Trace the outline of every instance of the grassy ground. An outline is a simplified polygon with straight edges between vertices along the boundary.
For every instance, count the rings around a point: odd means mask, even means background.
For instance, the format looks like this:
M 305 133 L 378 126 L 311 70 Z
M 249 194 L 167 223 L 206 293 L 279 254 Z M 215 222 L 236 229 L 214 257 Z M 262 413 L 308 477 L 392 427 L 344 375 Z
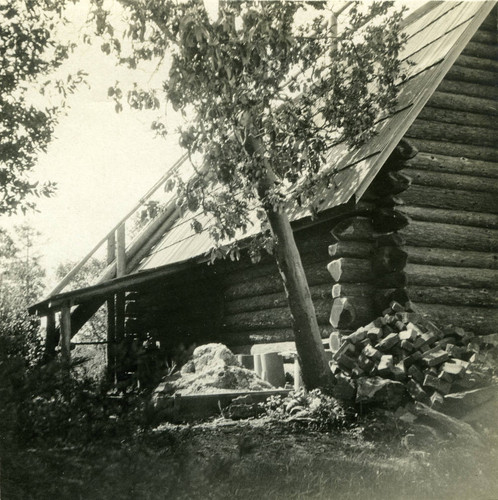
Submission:
M 321 433 L 306 431 L 297 432 L 264 420 L 255 420 L 235 423 L 226 419 L 201 425 L 177 426 L 165 425 L 148 434 L 124 440 L 95 443 L 86 448 L 17 451 L 4 459 L 2 465 L 2 499 L 171 499 L 357 499 L 446 499 L 493 500 L 498 498 L 498 452 L 495 439 L 485 439 L 484 444 L 468 446 L 457 439 L 441 441 L 422 436 L 384 440 L 392 433 L 380 431 L 370 433 L 361 428 L 343 432 Z

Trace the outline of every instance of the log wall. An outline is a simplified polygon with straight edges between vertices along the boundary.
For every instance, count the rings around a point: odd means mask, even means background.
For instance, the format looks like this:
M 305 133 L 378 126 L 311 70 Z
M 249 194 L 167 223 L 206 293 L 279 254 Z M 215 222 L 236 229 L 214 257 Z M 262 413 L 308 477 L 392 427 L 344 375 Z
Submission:
M 460 325 L 479 334 L 497 332 L 498 324 L 498 145 L 496 139 L 498 126 L 496 40 L 496 8 L 465 49 L 407 133 L 406 138 L 419 149 L 419 153 L 409 161 L 403 172 L 412 179 L 412 184 L 400 197 L 404 203 L 400 209 L 412 222 L 399 231 L 405 240 L 408 262 L 405 270 L 407 277 L 407 290 L 416 307 L 443 324 Z

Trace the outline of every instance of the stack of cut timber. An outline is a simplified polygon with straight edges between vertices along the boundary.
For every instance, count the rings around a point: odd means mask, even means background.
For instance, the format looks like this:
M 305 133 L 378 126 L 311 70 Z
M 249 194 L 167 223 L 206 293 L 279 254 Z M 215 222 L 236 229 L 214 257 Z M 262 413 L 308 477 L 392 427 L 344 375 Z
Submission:
M 476 358 L 479 348 L 474 336 L 460 328 L 449 327 L 444 332 L 418 314 L 407 310 L 396 301 L 392 301 L 388 309 L 383 311 L 383 315 L 369 324 L 342 338 L 338 348 L 337 333 L 331 335 L 335 349 L 330 366 L 336 377 L 336 397 L 363 403 L 387 403 L 391 406 L 398 406 L 410 399 L 428 404 L 435 408 L 440 408 L 444 402 L 444 396 L 451 393 L 480 387 L 488 381 L 482 371 L 475 369 L 472 363 Z M 392 398 L 393 393 L 397 395 L 396 401 L 388 401 L 381 398 Z

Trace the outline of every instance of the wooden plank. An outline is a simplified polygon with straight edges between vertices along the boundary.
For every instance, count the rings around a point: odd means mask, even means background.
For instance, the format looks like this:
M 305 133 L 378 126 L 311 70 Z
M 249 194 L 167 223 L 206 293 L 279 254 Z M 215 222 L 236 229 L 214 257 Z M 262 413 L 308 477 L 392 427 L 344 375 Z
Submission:
M 462 225 L 498 229 L 498 214 L 492 214 L 473 212 L 458 210 L 450 210 L 438 208 L 422 207 L 403 205 L 398 208 L 399 211 L 405 214 L 414 220 Z
M 467 96 L 449 93 L 450 92 L 435 91 L 428 102 L 428 106 L 455 110 L 480 113 L 496 116 L 498 113 L 498 106 L 497 102 L 484 96 L 476 97 Z
M 408 254 L 408 262 L 411 263 L 442 266 L 465 267 L 487 269 L 498 269 L 498 253 L 480 252 L 472 251 L 420 246 L 406 246 L 403 247 Z
M 126 271 L 126 258 L 125 225 L 124 223 L 116 230 L 116 276 L 121 277 L 125 275 Z
M 418 169 L 430 170 L 451 173 L 455 173 L 461 175 L 471 175 L 477 177 L 487 177 L 493 179 L 487 179 L 491 183 L 496 183 L 494 179 L 498 178 L 498 165 L 497 163 L 452 156 L 419 152 L 415 157 L 406 162 L 406 166 Z
M 475 192 L 470 191 L 427 186 L 428 185 L 421 186 L 413 184 L 403 195 L 402 199 L 406 204 L 447 209 L 466 210 L 475 212 L 494 213 L 498 213 L 497 205 L 498 201 L 495 193 Z
M 444 123 L 454 125 L 460 125 L 474 127 L 481 127 L 485 129 L 492 130 L 498 129 L 498 124 L 496 118 L 490 115 L 460 111 L 450 110 L 428 106 L 425 106 L 414 123 L 416 124 L 420 119 L 423 124 L 427 121 Z
M 71 323 L 71 309 L 69 304 L 65 304 L 61 309 L 60 326 L 61 324 L 61 355 L 63 363 L 69 365 L 71 358 L 71 340 L 72 336 Z
M 458 250 L 469 250 L 481 252 L 498 252 L 498 230 L 476 227 L 413 220 L 408 226 L 398 233 L 405 239 L 407 245 L 420 246 L 425 247 L 429 246 L 441 248 L 446 248 Z

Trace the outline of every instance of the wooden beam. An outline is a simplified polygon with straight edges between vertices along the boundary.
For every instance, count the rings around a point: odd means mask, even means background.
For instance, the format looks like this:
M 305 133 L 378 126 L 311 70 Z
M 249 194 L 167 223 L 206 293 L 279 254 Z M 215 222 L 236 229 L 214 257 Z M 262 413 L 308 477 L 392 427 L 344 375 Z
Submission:
M 116 356 L 115 333 L 115 298 L 113 296 L 107 300 L 107 375 L 110 382 L 114 384 L 116 373 Z M 111 234 L 108 239 L 107 248 L 107 264 L 110 265 L 115 261 L 116 255 L 116 242 L 115 233 Z
M 121 277 L 125 275 L 126 271 L 126 240 L 125 223 L 121 224 L 116 231 L 116 276 Z
M 46 333 L 45 340 L 44 359 L 48 361 L 54 358 L 56 354 L 56 348 L 59 342 L 59 333 L 56 327 L 56 320 L 54 311 L 49 311 L 46 317 Z
M 62 306 L 61 311 L 60 326 L 61 324 L 61 354 L 63 363 L 69 365 L 71 357 L 71 339 L 72 335 L 71 326 L 71 310 L 70 305 L 67 303 Z

